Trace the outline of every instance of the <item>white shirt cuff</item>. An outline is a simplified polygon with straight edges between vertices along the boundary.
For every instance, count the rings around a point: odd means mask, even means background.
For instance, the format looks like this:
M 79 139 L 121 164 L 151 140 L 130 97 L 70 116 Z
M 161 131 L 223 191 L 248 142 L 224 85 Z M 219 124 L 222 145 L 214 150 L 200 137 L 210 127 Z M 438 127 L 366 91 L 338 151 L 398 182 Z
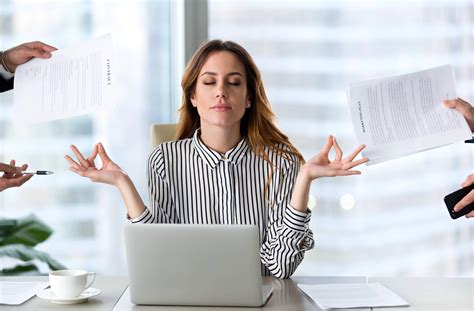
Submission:
M 14 77 L 14 73 L 12 73 L 8 72 L 0 63 L 0 74 L 4 79 L 8 80 Z

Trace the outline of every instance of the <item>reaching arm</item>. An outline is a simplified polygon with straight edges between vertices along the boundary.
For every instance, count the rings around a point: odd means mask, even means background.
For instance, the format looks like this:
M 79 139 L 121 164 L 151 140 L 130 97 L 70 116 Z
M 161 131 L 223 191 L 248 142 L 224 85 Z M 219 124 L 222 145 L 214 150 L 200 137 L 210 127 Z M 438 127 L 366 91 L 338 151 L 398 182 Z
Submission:
M 1 56 L 1 64 L 8 72 L 13 73 L 16 71 L 17 66 L 25 63 L 34 57 L 46 59 L 51 57 L 51 52 L 57 50 L 56 48 L 41 42 L 37 41 L 33 42 L 25 43 L 10 49 L 3 52 Z

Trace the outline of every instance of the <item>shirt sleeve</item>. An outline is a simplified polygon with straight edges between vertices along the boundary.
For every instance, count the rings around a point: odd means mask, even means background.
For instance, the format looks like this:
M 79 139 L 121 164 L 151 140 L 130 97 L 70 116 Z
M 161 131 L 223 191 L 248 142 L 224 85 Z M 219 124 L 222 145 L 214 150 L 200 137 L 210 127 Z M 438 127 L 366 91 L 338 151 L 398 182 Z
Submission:
M 275 277 L 282 278 L 289 278 L 294 272 L 303 259 L 305 251 L 314 248 L 314 243 L 313 234 L 309 226 L 311 216 L 311 212 L 301 212 L 295 209 L 289 204 L 296 179 L 299 169 L 299 164 L 295 161 L 290 164 L 288 169 L 283 174 L 279 192 L 276 197 L 276 201 L 270 208 L 266 236 L 261 246 L 260 253 L 262 262 Z
M 14 77 L 14 73 L 12 73 L 8 72 L 0 63 L 0 76 L 2 76 L 5 80 L 9 80 Z
M 163 154 L 163 144 L 157 147 L 151 154 L 148 161 L 148 167 L 147 172 L 149 196 L 150 200 L 150 207 L 146 207 L 142 215 L 132 219 L 128 219 L 133 223 L 179 223 L 179 219 L 176 215 L 172 198 L 169 182 L 166 175 L 165 166 L 166 168 L 165 158 Z

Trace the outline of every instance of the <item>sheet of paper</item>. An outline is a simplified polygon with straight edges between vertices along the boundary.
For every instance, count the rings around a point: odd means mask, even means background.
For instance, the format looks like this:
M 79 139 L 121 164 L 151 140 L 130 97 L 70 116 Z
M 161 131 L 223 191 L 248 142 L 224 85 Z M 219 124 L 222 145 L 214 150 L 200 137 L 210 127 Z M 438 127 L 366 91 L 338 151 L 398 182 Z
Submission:
M 52 53 L 52 57 L 48 59 L 40 59 L 36 58 L 24 64 L 17 67 L 14 82 L 14 95 L 13 119 L 14 126 L 19 126 L 76 116 L 93 112 L 102 109 L 111 103 L 113 75 L 112 64 L 112 50 L 111 35 L 109 34 L 72 47 L 60 49 Z
M 379 283 L 367 283 L 353 284 L 334 284 L 314 285 L 298 284 L 298 287 L 316 303 L 321 309 L 340 308 L 352 308 L 375 307 L 404 306 L 410 305 L 406 301 L 396 294 Z
M 23 303 L 35 295 L 42 290 L 49 286 L 49 282 L 18 282 L 0 281 L 0 304 L 15 305 L 19 305 Z
M 114 306 L 112 310 L 114 311 L 127 310 L 133 310 L 134 306 L 135 306 L 131 301 L 130 292 L 130 288 L 127 286 L 126 290 L 123 292 L 121 296 L 118 300 Z
M 471 132 L 461 113 L 444 107 L 441 102 L 445 99 L 451 99 L 456 97 L 454 74 L 451 66 L 447 65 L 410 74 L 367 81 L 353 84 L 348 91 L 348 98 L 354 130 L 359 143 L 367 146 L 362 154 L 370 159 L 367 165 L 371 165 L 392 159 L 457 142 L 471 138 Z

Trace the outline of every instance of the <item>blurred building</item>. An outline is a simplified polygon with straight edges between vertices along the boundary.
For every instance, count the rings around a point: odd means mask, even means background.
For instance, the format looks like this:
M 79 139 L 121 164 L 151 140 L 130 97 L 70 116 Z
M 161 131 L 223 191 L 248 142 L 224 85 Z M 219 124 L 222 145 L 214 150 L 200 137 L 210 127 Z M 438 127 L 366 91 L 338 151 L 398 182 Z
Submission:
M 0 50 L 28 41 L 41 40 L 59 48 L 111 32 L 117 52 L 114 59 L 117 86 L 112 109 L 108 112 L 13 129 L 13 122 L 21 122 L 21 116 L 12 116 L 13 92 L 0 94 L 0 161 L 5 162 L 15 157 L 20 163 L 29 163 L 31 168 L 56 171 L 54 176 L 36 176 L 22 188 L 0 193 L 0 217 L 14 217 L 34 213 L 55 229 L 54 235 L 40 247 L 71 268 L 84 268 L 104 274 L 126 274 L 122 235 L 126 211 L 117 191 L 106 185 L 95 184 L 68 171 L 68 165 L 63 158 L 72 143 L 88 154 L 95 142 L 103 142 L 110 156 L 130 174 L 144 200 L 147 201 L 146 164 L 148 153 L 148 128 L 151 123 L 176 121 L 180 98 L 178 91 L 181 75 L 178 55 L 189 56 L 190 50 L 183 51 L 182 42 L 177 39 L 184 34 L 199 43 L 198 36 L 236 41 L 249 50 L 262 72 L 266 90 L 278 118 L 278 124 L 308 159 L 319 150 L 329 134 L 335 135 L 347 153 L 359 145 L 354 136 L 345 92 L 350 83 L 389 75 L 402 74 L 450 63 L 455 69 L 458 95 L 474 103 L 474 2 L 465 0 L 361 1 L 207 0 L 145 0 L 136 2 L 95 0 L 56 1 L 0 0 Z M 363 176 L 319 179 L 313 183 L 311 195 L 317 200 L 311 224 L 316 240 L 316 249 L 308 253 L 296 274 L 317 275 L 347 275 L 474 276 L 474 221 L 450 219 L 443 202 L 443 196 L 457 189 L 466 176 L 474 171 L 473 146 L 459 143 L 373 166 L 362 167 Z M 176 19 L 183 19 L 183 13 L 173 8 L 184 3 L 207 9 L 207 16 L 195 16 L 199 10 L 186 10 L 184 20 L 194 20 L 197 26 L 191 29 L 176 27 Z

